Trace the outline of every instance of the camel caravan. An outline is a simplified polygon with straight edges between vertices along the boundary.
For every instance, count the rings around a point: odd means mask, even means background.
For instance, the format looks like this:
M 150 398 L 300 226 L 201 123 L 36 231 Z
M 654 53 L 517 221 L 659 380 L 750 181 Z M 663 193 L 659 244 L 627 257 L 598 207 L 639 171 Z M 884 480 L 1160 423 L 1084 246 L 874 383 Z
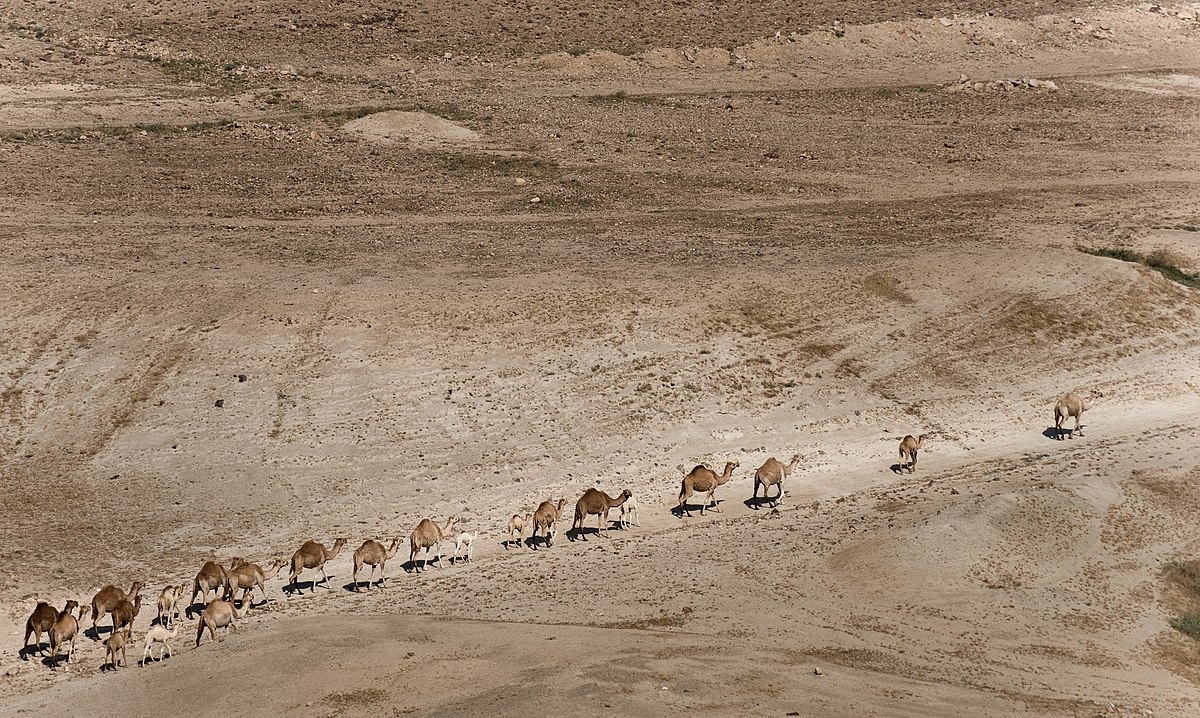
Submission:
M 251 609 L 270 607 L 273 602 L 265 583 L 289 568 L 284 593 L 303 596 L 302 572 L 313 571 L 307 588 L 315 594 L 318 583 L 331 590 L 326 564 L 337 558 L 350 539 L 338 536 L 329 547 L 312 539 L 303 543 L 288 560 L 272 558 L 267 567 L 234 556 L 227 565 L 207 560 L 191 581 L 191 597 L 184 602 L 188 583 L 169 584 L 159 591 L 154 617 L 144 636 L 142 666 L 169 658 L 183 619 L 192 621 L 199 605 L 194 646 L 199 649 L 206 629 L 211 642 L 224 641 Z M 117 671 L 126 665 L 126 647 L 134 641 L 134 624 L 141 610 L 143 582 L 133 580 L 128 591 L 110 583 L 99 590 L 91 600 L 91 640 L 99 642 L 105 629 L 103 670 Z M 64 656 L 67 663 L 76 662 L 76 640 L 83 632 L 83 621 L 88 605 L 69 599 L 60 611 L 45 601 L 38 602 L 27 621 L 20 657 L 26 661 L 36 651 L 53 670 Z M 572 541 L 588 541 L 589 534 L 607 538 L 612 527 L 624 530 L 641 525 L 637 501 L 631 489 L 623 489 L 615 496 L 591 486 L 577 499 L 568 538 Z M 442 543 L 453 548 L 450 564 L 471 563 L 473 548 L 484 537 L 477 531 L 453 531 L 459 517 L 451 515 L 441 525 L 432 518 L 423 518 L 408 537 L 410 552 L 404 571 L 419 575 L 430 568 L 443 569 Z M 544 500 L 533 511 L 512 514 L 501 547 L 552 548 L 568 499 Z M 720 474 L 703 464 L 696 465 L 682 477 L 671 512 L 681 519 L 692 516 L 691 498 L 702 495 L 699 512 L 722 512 L 715 492 L 730 481 L 741 464 L 728 460 Z M 387 586 L 386 564 L 399 552 L 404 537 L 397 535 L 386 545 L 369 537 L 353 552 L 351 582 L 344 587 L 347 592 L 360 593 L 364 582 L 368 591 Z M 753 491 L 744 504 L 757 511 L 766 502 L 774 511 L 785 498 L 784 484 L 804 458 L 797 452 L 785 463 L 771 456 L 752 474 Z M 1053 407 L 1054 424 L 1043 435 L 1058 440 L 1082 436 L 1082 415 L 1101 393 L 1093 391 L 1086 400 L 1074 392 L 1060 396 Z M 915 473 L 918 455 L 932 436 L 924 433 L 901 438 L 893 473 Z M 1073 429 L 1062 426 L 1069 419 L 1075 420 Z M 614 509 L 620 510 L 614 523 L 610 514 Z M 256 589 L 262 600 L 254 605 Z M 111 626 L 99 625 L 108 616 Z M 595 516 L 594 529 L 586 523 Z M 367 567 L 365 582 L 359 577 Z

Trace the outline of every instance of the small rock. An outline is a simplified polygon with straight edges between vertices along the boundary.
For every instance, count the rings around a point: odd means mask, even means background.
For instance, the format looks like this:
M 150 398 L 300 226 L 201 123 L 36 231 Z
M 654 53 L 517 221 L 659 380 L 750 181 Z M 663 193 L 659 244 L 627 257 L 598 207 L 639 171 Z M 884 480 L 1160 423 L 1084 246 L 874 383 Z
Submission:
M 948 27 L 952 25 L 954 21 L 952 19 L 945 17 L 939 18 L 939 23 L 943 26 Z
M 7 669 L 5 673 L 6 677 L 14 677 L 20 674 L 20 667 L 14 666 Z
M 735 110 L 744 108 L 744 103 L 742 100 L 735 98 L 728 100 L 725 106 L 726 110 Z
M 957 495 L 961 493 L 955 488 L 951 488 L 950 492 L 950 494 L 955 495 Z
M 223 399 L 219 399 L 214 402 L 214 406 L 217 408 L 223 408 L 225 404 L 225 400 Z
M 237 377 L 239 383 L 243 383 L 247 381 L 247 375 L 243 374 L 239 374 Z
M 964 73 L 959 75 L 958 82 L 960 84 L 964 84 L 969 81 L 969 77 Z
M 452 52 L 445 52 L 443 55 L 443 59 L 444 59 L 448 60 L 453 59 L 454 56 Z
M 541 202 L 541 198 L 536 196 L 532 198 L 528 201 L 532 204 L 537 204 Z
M 520 187 L 526 186 L 527 180 L 523 178 L 516 178 L 514 181 L 515 186 Z
M 813 674 L 816 675 L 823 675 L 823 670 L 819 667 L 815 667 L 813 670 Z

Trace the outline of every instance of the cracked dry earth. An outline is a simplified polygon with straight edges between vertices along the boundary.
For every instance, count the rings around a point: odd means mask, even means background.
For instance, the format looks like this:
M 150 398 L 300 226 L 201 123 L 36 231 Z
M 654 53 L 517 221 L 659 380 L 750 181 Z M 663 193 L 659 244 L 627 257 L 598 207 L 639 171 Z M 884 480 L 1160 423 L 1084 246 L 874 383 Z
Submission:
M 1199 269 L 1200 29 L 1194 5 L 1038 3 L 758 3 L 731 11 L 718 3 L 260 4 L 25 0 L 0 4 L 0 217 L 6 261 L 0 263 L 0 481 L 2 485 L 0 714 L 550 715 L 596 709 L 613 715 L 992 716 L 1186 716 L 1200 712 L 1196 643 L 1173 629 L 1163 566 L 1196 556 L 1200 497 L 1200 294 L 1148 268 L 1079 250 L 1164 251 L 1188 272 Z M 305 539 L 349 538 L 325 585 L 285 596 L 282 576 L 266 583 L 274 604 L 249 609 L 228 639 L 192 648 L 196 622 L 186 622 L 169 660 L 110 673 L 90 629 L 63 670 L 17 656 L 25 620 L 37 600 L 87 602 L 101 585 L 146 581 L 148 599 L 211 560 L 287 558 Z M 471 562 L 410 574 L 396 555 L 386 588 L 350 592 L 350 555 L 363 539 L 406 536 L 423 516 L 483 533 Z M 573 499 L 590 485 L 638 497 L 642 526 L 566 539 Z M 679 466 L 741 464 L 717 495 L 722 511 L 676 518 Z M 508 517 L 565 496 L 568 514 L 552 547 L 504 549 Z M 755 466 L 801 453 L 778 511 L 748 505 Z M 1053 441 L 1051 406 L 1064 391 L 1101 394 L 1084 416 L 1084 436 Z M 907 433 L 931 435 L 914 474 L 895 472 L 897 441 Z M 155 611 L 142 607 L 134 637 L 143 637 Z

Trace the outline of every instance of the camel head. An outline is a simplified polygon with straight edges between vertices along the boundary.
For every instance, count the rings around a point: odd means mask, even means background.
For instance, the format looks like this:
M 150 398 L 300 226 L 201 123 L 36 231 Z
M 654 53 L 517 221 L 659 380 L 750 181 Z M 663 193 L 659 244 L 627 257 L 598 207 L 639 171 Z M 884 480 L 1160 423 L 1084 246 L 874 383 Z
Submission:
M 62 611 L 63 614 L 70 614 L 72 610 L 79 606 L 79 602 L 74 600 L 68 600 L 65 605 Z
M 790 458 L 790 463 L 794 464 L 797 463 L 801 460 L 802 456 L 799 454 L 795 454 Z
M 337 538 L 334 542 L 332 551 L 336 551 L 346 544 L 349 540 L 346 538 Z
M 231 569 L 237 568 L 239 566 L 247 563 L 246 558 L 236 556 L 231 559 L 229 567 Z
M 88 606 L 78 606 L 78 616 L 77 621 L 83 621 L 87 607 Z
M 623 501 L 627 499 L 632 497 L 633 495 L 632 491 L 627 488 L 622 491 L 620 496 L 620 500 Z
M 136 581 L 131 585 L 131 589 L 129 593 L 131 597 L 139 595 L 141 590 L 144 585 L 142 581 Z
M 739 467 L 741 463 L 734 461 L 730 461 L 732 462 L 727 462 L 725 469 L 725 473 L 730 473 Z

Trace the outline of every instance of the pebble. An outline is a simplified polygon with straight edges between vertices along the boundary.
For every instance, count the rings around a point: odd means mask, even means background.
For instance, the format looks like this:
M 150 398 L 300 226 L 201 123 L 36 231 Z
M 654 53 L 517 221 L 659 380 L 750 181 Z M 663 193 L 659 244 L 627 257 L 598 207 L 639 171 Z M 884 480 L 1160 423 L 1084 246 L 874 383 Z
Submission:
M 514 181 L 515 186 L 520 187 L 527 185 L 527 180 L 523 178 L 516 178 Z
M 813 674 L 818 676 L 823 675 L 823 670 L 819 667 L 815 667 L 813 670 Z
M 541 202 L 541 198 L 536 196 L 535 196 L 528 201 L 532 204 L 537 204 Z

